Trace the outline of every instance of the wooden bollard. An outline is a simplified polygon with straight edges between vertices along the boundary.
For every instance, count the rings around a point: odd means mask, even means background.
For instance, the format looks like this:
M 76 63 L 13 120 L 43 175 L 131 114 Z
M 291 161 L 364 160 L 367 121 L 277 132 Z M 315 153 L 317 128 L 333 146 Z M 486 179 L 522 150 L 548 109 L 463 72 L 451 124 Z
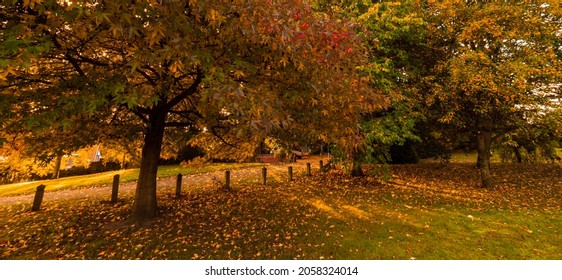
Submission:
M 264 187 L 266 184 L 267 186 L 267 169 L 268 168 L 264 167 L 262 169 L 262 179 Z
M 176 186 L 176 190 L 175 195 L 178 199 L 181 195 L 182 179 L 182 174 L 178 174 L 177 177 Z
M 32 207 L 32 211 L 39 211 L 43 199 L 45 187 L 47 186 L 43 185 L 39 185 L 36 190 L 36 191 Z
M 288 167 L 289 181 L 292 181 L 293 179 L 293 170 L 292 166 L 290 166 Z
M 319 161 L 320 171 L 324 170 L 323 169 L 323 161 L 321 160 Z
M 311 176 L 311 163 L 307 163 L 306 165 L 307 171 L 307 176 Z
M 120 176 L 119 174 L 115 174 L 113 178 L 112 192 L 111 199 L 111 203 L 115 203 L 118 202 L 118 193 Z
M 226 189 L 230 189 L 230 171 L 226 170 L 228 171 L 225 171 L 225 187 Z

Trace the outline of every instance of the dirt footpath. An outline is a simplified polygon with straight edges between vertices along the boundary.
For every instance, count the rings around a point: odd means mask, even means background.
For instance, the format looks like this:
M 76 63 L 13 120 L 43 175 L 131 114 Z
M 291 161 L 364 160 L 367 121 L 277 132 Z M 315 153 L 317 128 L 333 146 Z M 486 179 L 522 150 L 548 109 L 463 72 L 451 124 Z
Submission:
M 102 201 L 111 199 L 112 186 L 110 183 L 105 185 L 101 185 L 54 191 L 50 192 L 47 190 L 44 195 L 43 202 L 65 200 L 77 200 L 94 198 L 98 198 Z M 219 188 L 224 182 L 224 171 L 213 172 L 190 175 L 184 175 L 182 182 L 182 192 L 197 191 L 214 188 Z M 306 162 L 311 162 L 313 170 L 318 168 L 320 158 L 312 158 L 304 160 L 300 160 L 295 163 L 282 163 L 266 164 L 267 170 L 268 182 L 281 182 L 288 179 L 288 166 L 293 166 L 293 176 L 301 176 L 305 173 L 306 167 Z M 261 183 L 261 167 L 244 168 L 231 171 L 231 187 L 236 188 L 237 183 L 256 184 Z M 157 178 L 157 192 L 160 194 L 175 194 L 176 182 L 176 177 Z M 8 205 L 23 204 L 31 204 L 34 198 L 34 194 L 27 195 L 4 197 L 0 197 L 0 204 Z M 135 191 L 137 182 L 133 182 L 121 183 L 119 187 L 119 197 L 132 197 Z

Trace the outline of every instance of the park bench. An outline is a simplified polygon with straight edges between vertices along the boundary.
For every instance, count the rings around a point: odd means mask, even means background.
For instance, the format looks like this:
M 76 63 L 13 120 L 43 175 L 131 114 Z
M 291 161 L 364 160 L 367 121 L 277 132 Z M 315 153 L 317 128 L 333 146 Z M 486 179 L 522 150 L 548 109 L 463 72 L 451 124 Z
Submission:
M 272 154 L 258 154 L 256 157 L 256 158 L 258 162 L 267 163 L 272 163 L 279 162 L 279 159 Z

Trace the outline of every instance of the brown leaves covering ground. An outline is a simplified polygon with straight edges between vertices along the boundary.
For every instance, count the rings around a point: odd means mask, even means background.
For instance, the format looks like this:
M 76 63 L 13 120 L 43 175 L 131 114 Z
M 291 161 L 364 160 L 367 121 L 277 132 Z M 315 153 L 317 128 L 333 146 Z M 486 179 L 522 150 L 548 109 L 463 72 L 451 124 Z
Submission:
M 535 209 L 559 209 L 562 204 L 562 166 L 552 164 L 493 164 L 492 169 L 492 175 L 495 179 L 496 184 L 493 188 L 487 189 L 480 188 L 480 181 L 479 174 L 474 164 L 460 163 L 441 164 L 437 163 L 425 163 L 417 165 L 398 165 L 393 167 L 392 180 L 388 183 L 405 192 L 422 196 L 431 199 L 448 199 L 452 202 L 483 207 L 490 207 L 514 209 L 528 208 Z
M 393 166 L 389 182 L 375 176 L 351 178 L 338 171 L 304 177 L 304 162 L 295 167 L 295 182 L 286 181 L 286 165 L 268 165 L 268 186 L 259 185 L 260 168 L 245 171 L 244 176 L 232 174 L 233 191 L 220 190 L 216 181 L 222 179 L 221 173 L 210 174 L 195 186 L 186 180 L 185 195 L 179 199 L 173 197 L 173 180 L 159 188 L 161 217 L 146 226 L 125 225 L 132 202 L 132 192 L 124 192 L 118 204 L 101 203 L 110 193 L 101 196 L 85 196 L 45 202 L 42 212 L 29 212 L 30 203 L 1 203 L 0 251 L 2 259 L 330 259 L 407 259 L 414 258 L 439 259 L 562 258 L 559 251 L 562 191 L 562 167 L 554 165 L 494 165 L 493 171 L 498 183 L 494 189 L 478 189 L 478 171 L 468 164 L 425 164 Z M 504 249 L 515 242 L 521 246 L 514 249 Z

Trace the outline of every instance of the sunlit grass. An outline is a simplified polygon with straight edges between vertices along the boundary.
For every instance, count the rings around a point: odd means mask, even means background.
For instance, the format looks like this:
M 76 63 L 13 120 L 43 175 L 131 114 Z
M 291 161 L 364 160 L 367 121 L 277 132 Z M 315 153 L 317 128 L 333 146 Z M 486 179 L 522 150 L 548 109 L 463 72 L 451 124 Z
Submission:
M 477 158 L 478 157 L 477 152 L 472 151 L 467 153 L 463 152 L 456 152 L 451 155 L 451 157 L 450 162 L 461 163 L 472 163 L 476 164 Z M 501 158 L 498 152 L 492 154 L 491 159 L 490 159 L 492 163 L 498 163 L 502 162 Z M 554 150 L 558 156 L 562 158 L 562 148 L 558 148 Z M 427 160 L 423 160 L 426 161 L 436 161 L 433 159 L 429 159 Z
M 472 163 L 476 164 L 478 155 L 476 151 L 472 151 L 468 152 L 458 152 L 452 153 L 451 157 L 449 161 L 455 163 Z M 490 159 L 492 163 L 497 163 L 501 162 L 501 159 L 498 153 L 493 153 Z M 438 161 L 438 160 L 431 158 L 427 159 L 422 160 L 422 162 L 434 162 Z

